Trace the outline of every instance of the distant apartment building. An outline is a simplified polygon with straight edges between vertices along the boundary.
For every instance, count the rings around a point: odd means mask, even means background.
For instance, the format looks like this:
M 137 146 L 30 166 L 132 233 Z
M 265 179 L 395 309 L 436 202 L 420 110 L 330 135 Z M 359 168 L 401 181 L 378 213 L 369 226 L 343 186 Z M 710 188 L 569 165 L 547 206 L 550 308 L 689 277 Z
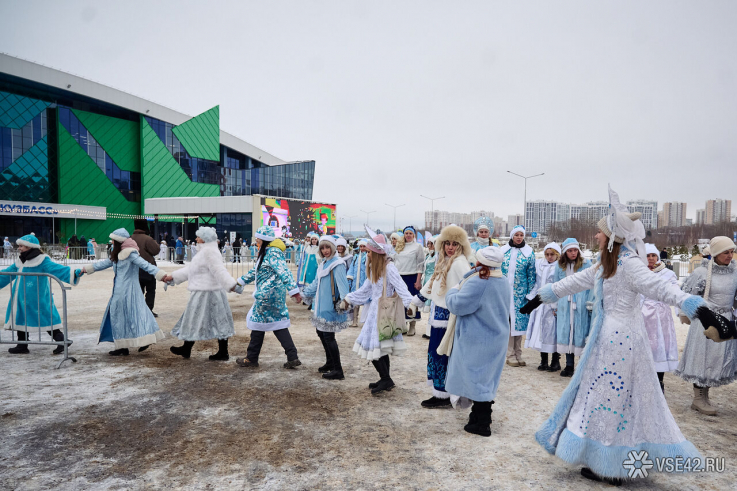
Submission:
M 679 202 L 667 202 L 663 204 L 662 215 L 662 220 L 659 226 L 661 227 L 680 227 L 686 225 L 686 220 L 687 204 Z
M 627 202 L 627 206 L 630 212 L 640 212 L 642 215 L 641 220 L 646 230 L 647 229 L 656 229 L 658 226 L 658 205 L 657 201 L 643 200 L 632 200 Z
M 704 209 L 697 209 L 696 212 L 696 222 L 695 220 L 696 225 L 702 225 L 706 223 L 706 210 Z
M 570 220 L 571 214 L 571 205 L 566 203 L 561 203 L 553 201 L 535 200 L 533 201 L 528 201 L 525 216 L 525 227 L 528 232 L 546 233 L 551 225 L 556 222 L 566 221 Z
M 706 201 L 705 216 L 705 224 L 710 225 L 717 224 L 731 219 L 731 200 L 716 199 Z
M 596 202 L 589 202 L 579 205 L 571 205 L 571 209 L 570 218 L 588 222 L 596 222 L 608 214 L 608 202 L 602 201 L 598 201 Z

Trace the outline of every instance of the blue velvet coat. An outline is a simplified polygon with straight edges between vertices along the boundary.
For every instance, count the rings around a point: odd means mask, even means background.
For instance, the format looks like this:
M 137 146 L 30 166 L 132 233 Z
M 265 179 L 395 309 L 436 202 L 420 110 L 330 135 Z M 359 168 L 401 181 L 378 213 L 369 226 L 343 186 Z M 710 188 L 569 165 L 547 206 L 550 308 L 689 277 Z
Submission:
M 591 290 L 586 290 L 564 297 L 557 302 L 557 353 L 572 353 L 580 357 L 590 330 L 591 313 L 587 308 L 587 302 L 593 299 L 593 294 Z M 554 276 L 554 283 L 566 278 L 566 270 L 556 264 Z M 576 273 L 583 271 L 592 266 L 591 260 L 585 259 L 582 265 Z M 573 331 L 571 334 L 571 319 L 573 315 Z
M 497 278 L 481 279 L 473 269 L 465 275 L 466 280 L 460 290 L 454 288 L 449 290 L 445 298 L 448 309 L 457 316 L 452 351 L 449 359 L 445 390 L 452 395 L 468 398 L 473 401 L 491 401 L 495 398 L 506 356 L 510 333 L 509 328 L 510 302 L 511 290 L 506 278 L 502 277 Z
M 316 330 L 327 332 L 338 332 L 348 327 L 347 312 L 336 312 L 332 299 L 334 295 L 331 289 L 330 273 L 333 273 L 333 282 L 337 291 L 336 298 L 344 299 L 349 292 L 345 266 L 342 260 L 336 254 L 329 259 L 321 263 L 318 267 L 315 280 L 303 290 L 303 295 L 308 299 L 313 299 L 313 314 L 311 321 Z
M 118 262 L 114 263 L 109 259 L 100 260 L 85 266 L 85 271 L 89 274 L 112 267 L 115 274 L 112 295 L 107 306 L 100 328 L 99 342 L 115 342 L 115 349 L 139 347 L 150 345 L 164 338 L 151 311 L 146 304 L 139 282 L 139 268 L 155 276 L 158 281 L 163 277 L 165 273 L 141 258 L 138 252 L 131 248 L 127 248 L 122 250 L 118 257 Z

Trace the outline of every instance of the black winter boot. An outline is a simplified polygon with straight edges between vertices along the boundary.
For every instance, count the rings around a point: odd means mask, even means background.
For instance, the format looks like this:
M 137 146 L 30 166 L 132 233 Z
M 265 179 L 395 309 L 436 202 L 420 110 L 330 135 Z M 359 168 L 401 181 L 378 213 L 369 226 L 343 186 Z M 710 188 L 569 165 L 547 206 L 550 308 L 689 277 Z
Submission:
M 550 368 L 548 362 L 549 358 L 548 357 L 548 353 L 541 353 L 541 362 L 539 366 L 536 368 L 540 371 L 546 371 Z
M 60 342 L 64 342 L 64 337 L 62 331 L 57 328 L 50 333 L 54 341 Z M 64 345 L 59 345 L 54 349 L 53 354 L 55 355 L 64 353 Z M 72 340 L 68 340 L 68 346 L 71 346 L 73 342 Z
M 443 399 L 434 396 L 429 399 L 425 400 L 421 402 L 421 406 L 425 408 L 438 408 L 451 407 L 451 402 L 449 398 Z
M 482 402 L 478 401 L 474 401 L 471 414 L 469 417 L 469 423 L 464 428 L 465 431 L 482 436 L 487 437 L 491 436 L 490 425 L 492 421 L 491 417 L 492 411 L 491 407 L 494 401 L 488 401 Z
M 8 352 L 12 354 L 25 354 L 29 353 L 28 345 L 24 344 L 19 344 L 14 347 L 9 348 Z M 25 341 L 27 340 L 25 331 L 17 331 L 17 341 Z
M 553 353 L 552 360 L 550 366 L 547 370 L 547 371 L 552 372 L 556 372 L 561 370 L 560 359 L 560 354 L 556 352 L 557 353 Z
M 343 380 L 345 377 L 342 368 L 338 344 L 333 334 L 332 336 L 325 339 L 331 362 L 332 360 L 332 370 L 322 375 L 322 378 L 330 380 Z
M 110 357 L 111 356 L 128 356 L 129 354 L 129 349 L 127 348 L 123 348 L 115 350 L 109 352 Z
M 385 359 L 387 368 L 387 370 L 390 370 L 390 357 L 387 355 Z M 372 389 L 376 387 L 380 381 L 380 380 L 375 383 L 370 383 L 369 385 L 369 389 Z M 372 362 L 379 373 L 380 373 L 379 369 L 377 368 L 376 367 L 376 362 L 379 360 L 373 360 Z
M 169 348 L 173 354 L 181 356 L 186 359 L 190 358 L 192 348 L 194 344 L 194 341 L 184 341 L 184 344 L 180 347 L 173 346 Z
M 322 332 L 317 331 L 318 336 L 320 339 L 324 349 L 326 358 L 326 363 L 322 366 L 318 368 L 318 373 L 327 373 L 332 372 L 334 368 L 333 363 L 331 358 L 331 354 L 327 344 L 324 336 Z
M 388 362 L 389 355 L 384 355 L 379 359 L 375 365 L 379 371 L 381 378 L 377 384 L 377 386 L 371 389 L 372 396 L 376 394 L 393 389 L 395 385 L 393 381 L 390 377 L 390 366 Z
M 228 338 L 224 339 L 218 339 L 218 353 L 209 356 L 209 360 L 216 361 L 225 361 L 229 360 L 228 345 Z
M 566 353 L 566 365 L 564 369 L 560 374 L 561 377 L 572 377 L 574 373 L 574 354 L 570 353 Z

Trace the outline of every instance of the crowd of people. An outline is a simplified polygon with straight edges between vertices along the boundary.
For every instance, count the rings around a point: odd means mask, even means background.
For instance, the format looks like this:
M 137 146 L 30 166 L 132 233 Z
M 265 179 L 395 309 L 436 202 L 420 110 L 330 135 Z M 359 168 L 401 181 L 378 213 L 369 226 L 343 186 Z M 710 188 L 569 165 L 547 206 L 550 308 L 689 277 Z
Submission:
M 422 246 L 412 225 L 387 237 L 366 227 L 366 237 L 350 244 L 342 236 L 309 234 L 302 243 L 288 245 L 267 225 L 255 231 L 252 269 L 237 279 L 226 270 L 214 228 L 199 227 L 191 262 L 169 274 L 155 264 L 166 246 L 149 237 L 145 221 L 136 221 L 133 235 L 120 228 L 109 235 L 113 244 L 110 257 L 73 271 L 45 257 L 33 234 L 17 240 L 21 255 L 7 271 L 45 272 L 74 285 L 85 275 L 110 268 L 114 271 L 112 294 L 101 322 L 99 340 L 115 344 L 110 356 L 127 356 L 134 347 L 141 351 L 164 338 L 153 313 L 157 280 L 171 286 L 188 282 L 189 300 L 171 334 L 184 344 L 170 347 L 173 354 L 189 359 L 194 342 L 218 339 L 218 351 L 209 357 L 215 361 L 229 360 L 228 341 L 235 331 L 227 293 L 241 294 L 247 284 L 255 284 L 254 301 L 246 317 L 251 336 L 245 356 L 236 359 L 237 366 L 256 369 L 266 333 L 272 331 L 286 353 L 284 368 L 293 369 L 302 364 L 289 330 L 291 325 L 287 296 L 310 309 L 310 321 L 325 352 L 325 364 L 316 368 L 325 380 L 338 381 L 346 377 L 337 338 L 349 328 L 361 326 L 352 350 L 356 356 L 372 362 L 379 378 L 367 386 L 373 396 L 392 390 L 391 359 L 406 352 L 405 336 L 414 336 L 423 313 L 427 315 L 427 381 L 431 396 L 420 403 L 423 408 L 471 408 L 465 432 L 490 437 L 493 409 L 503 367 L 523 368 L 522 345 L 540 352 L 539 371 L 558 372 L 571 380 L 552 413 L 534 437 L 544 449 L 570 463 L 581 465 L 584 477 L 619 485 L 627 473 L 622 464 L 630 451 L 648 450 L 649 457 L 700 457 L 698 450 L 681 434 L 664 398 L 663 372 L 672 372 L 694 385 L 693 409 L 708 415 L 717 414 L 708 397 L 710 388 L 725 385 L 737 378 L 737 344 L 733 313 L 737 291 L 737 267 L 733 259 L 735 244 L 727 237 L 714 237 L 709 246 L 710 254 L 680 288 L 673 272 L 664 267 L 657 247 L 644 243 L 645 231 L 638 213 L 629 213 L 610 189 L 610 213 L 598 223 L 598 256 L 587 260 L 576 238 L 546 244 L 539 259 L 526 240 L 526 229 L 517 225 L 504 246 L 490 237 L 490 226 L 481 222 L 472 243 L 463 228 L 449 224 L 436 236 L 425 234 Z M 8 306 L 5 326 L 14 329 L 22 342 L 28 329 L 46 329 L 55 341 L 60 336 L 58 312 L 30 289 L 10 299 L 27 307 Z M 679 362 L 672 306 L 690 327 L 687 342 Z M 295 249 L 298 269 L 295 280 L 284 255 L 289 246 Z M 9 349 L 13 354 L 28 353 L 27 343 Z M 0 288 L 12 283 L 10 276 L 1 276 Z M 44 281 L 39 278 L 39 295 L 43 296 Z

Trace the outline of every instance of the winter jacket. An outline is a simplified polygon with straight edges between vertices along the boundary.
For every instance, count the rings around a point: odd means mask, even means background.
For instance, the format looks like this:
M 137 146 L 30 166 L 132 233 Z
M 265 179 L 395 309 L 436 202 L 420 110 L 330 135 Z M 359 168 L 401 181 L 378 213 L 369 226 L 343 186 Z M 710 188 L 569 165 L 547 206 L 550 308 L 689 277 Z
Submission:
M 135 241 L 139 248 L 138 254 L 149 263 L 156 266 L 155 256 L 160 253 L 160 245 L 144 231 L 136 229 L 131 237 Z
M 198 244 L 197 249 L 197 253 L 185 267 L 177 270 L 171 274 L 174 280 L 174 284 L 179 284 L 188 281 L 188 291 L 209 291 L 224 290 L 229 291 L 236 285 L 236 281 L 228 272 L 222 260 L 222 257 L 218 250 L 216 241 Z

